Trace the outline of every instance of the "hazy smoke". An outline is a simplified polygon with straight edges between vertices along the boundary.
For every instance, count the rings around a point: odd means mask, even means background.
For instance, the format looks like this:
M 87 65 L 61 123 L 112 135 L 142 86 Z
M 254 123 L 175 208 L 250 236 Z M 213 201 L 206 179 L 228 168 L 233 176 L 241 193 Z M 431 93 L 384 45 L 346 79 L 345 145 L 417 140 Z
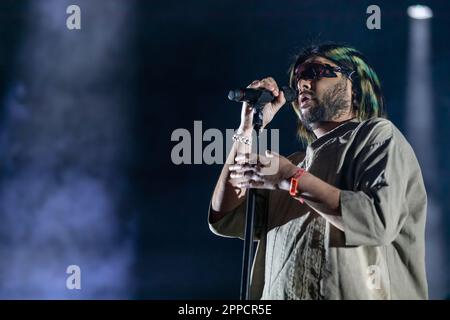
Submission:
M 131 87 L 133 66 L 129 62 L 134 1 L 76 1 L 81 9 L 81 30 L 67 30 L 66 25 L 66 9 L 72 2 L 57 0 L 30 1 L 27 14 L 28 20 L 18 58 L 18 68 L 4 103 L 5 114 L 0 129 L 0 255 L 0 298 L 126 298 L 133 294 L 132 264 L 133 260 L 133 214 L 124 204 L 127 187 L 125 171 L 129 138 L 129 109 L 132 105 Z M 67 290 L 66 285 L 66 267 L 73 264 L 81 267 L 81 290 Z

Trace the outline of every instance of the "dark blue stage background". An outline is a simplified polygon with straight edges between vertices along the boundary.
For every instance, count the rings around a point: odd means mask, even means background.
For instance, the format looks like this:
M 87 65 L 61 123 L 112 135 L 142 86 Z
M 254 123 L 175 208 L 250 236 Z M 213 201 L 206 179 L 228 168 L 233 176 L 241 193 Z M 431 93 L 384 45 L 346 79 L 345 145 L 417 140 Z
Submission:
M 389 117 L 411 142 L 422 165 L 430 201 L 427 252 L 430 298 L 450 298 L 449 256 L 450 230 L 450 124 L 450 1 L 421 1 L 433 10 L 433 19 L 415 20 L 407 16 L 407 8 L 413 1 L 239 1 L 35 0 L 1 0 L 0 8 L 0 298 L 9 299 L 156 299 L 239 298 L 242 241 L 215 237 L 207 226 L 207 208 L 222 165 L 194 164 L 175 165 L 171 158 L 172 148 L 178 143 L 170 138 L 178 127 L 189 131 L 194 142 L 194 121 L 201 121 L 202 133 L 213 127 L 223 131 L 239 126 L 240 105 L 227 101 L 227 90 L 246 85 L 255 79 L 272 75 L 280 84 L 287 84 L 287 70 L 293 57 L 302 46 L 319 41 L 330 40 L 349 43 L 365 54 L 381 78 Z M 269 127 L 280 129 L 280 154 L 287 155 L 303 148 L 295 136 L 296 118 L 291 106 L 284 106 Z M 81 30 L 68 30 L 66 9 L 73 3 L 81 9 Z M 377 4 L 381 10 L 381 29 L 369 30 L 366 25 L 368 5 Z M 81 272 L 81 290 L 66 287 L 69 265 L 77 265 Z

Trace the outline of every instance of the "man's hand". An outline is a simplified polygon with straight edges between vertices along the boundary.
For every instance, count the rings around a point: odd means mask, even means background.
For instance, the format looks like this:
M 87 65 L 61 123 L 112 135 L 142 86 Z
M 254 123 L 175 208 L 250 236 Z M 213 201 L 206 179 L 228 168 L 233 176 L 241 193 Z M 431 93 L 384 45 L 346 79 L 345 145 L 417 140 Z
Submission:
M 293 176 L 299 168 L 287 159 L 273 152 L 266 152 L 266 156 L 252 154 L 238 155 L 235 160 L 236 164 L 230 166 L 230 182 L 234 187 L 244 189 L 248 188 L 267 189 L 275 189 L 289 191 L 290 187 L 290 183 L 289 178 Z M 340 190 L 309 173 L 305 172 L 302 176 L 299 190 L 307 205 L 313 209 L 338 229 L 344 231 L 343 222 L 340 209 Z
M 267 150 L 266 152 L 266 156 L 253 154 L 238 155 L 235 159 L 236 164 L 229 166 L 230 174 L 230 181 L 233 186 L 240 188 L 277 189 L 288 191 L 290 186 L 289 178 L 293 176 L 298 169 L 298 167 L 284 157 L 274 152 Z
M 263 124 L 261 130 L 271 122 L 275 115 L 285 103 L 286 101 L 283 91 L 280 91 L 276 82 L 272 77 L 268 77 L 263 79 L 254 81 L 246 88 L 259 89 L 265 89 L 271 91 L 275 98 L 275 100 L 269 103 L 264 106 L 262 111 L 263 115 Z M 244 102 L 242 106 L 241 115 L 241 123 L 239 129 L 244 132 L 250 132 L 253 128 L 253 106 L 249 105 L 248 103 Z

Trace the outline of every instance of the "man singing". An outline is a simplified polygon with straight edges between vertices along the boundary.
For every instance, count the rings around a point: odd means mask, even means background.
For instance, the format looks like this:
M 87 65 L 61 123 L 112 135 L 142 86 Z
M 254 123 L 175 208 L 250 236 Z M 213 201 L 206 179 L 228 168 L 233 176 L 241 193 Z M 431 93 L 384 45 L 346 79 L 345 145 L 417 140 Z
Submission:
M 290 86 L 298 90 L 298 99 L 292 103 L 299 120 L 298 134 L 308 145 L 305 153 L 298 152 L 286 158 L 270 151 L 258 156 L 257 164 L 251 150 L 253 114 L 251 106 L 244 102 L 242 109 L 241 123 L 234 137 L 235 141 L 215 188 L 209 210 L 209 224 L 212 231 L 220 236 L 244 238 L 247 188 L 256 188 L 255 235 L 258 245 L 252 272 L 251 299 L 427 299 L 428 294 L 425 270 L 424 236 L 427 198 L 420 167 L 411 146 L 393 123 L 382 117 L 383 102 L 381 88 L 377 75 L 360 52 L 348 46 L 335 44 L 324 44 L 303 49 L 290 69 Z M 251 83 L 248 87 L 270 90 L 276 99 L 263 107 L 263 127 L 267 125 L 286 101 L 275 80 L 269 77 Z M 278 167 L 276 173 L 270 170 L 275 162 Z

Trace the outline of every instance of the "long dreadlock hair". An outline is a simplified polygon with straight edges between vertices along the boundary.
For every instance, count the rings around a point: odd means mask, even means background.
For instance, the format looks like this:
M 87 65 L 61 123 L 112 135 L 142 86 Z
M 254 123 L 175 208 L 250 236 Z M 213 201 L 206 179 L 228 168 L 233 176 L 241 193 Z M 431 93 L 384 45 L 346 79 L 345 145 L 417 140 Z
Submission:
M 295 61 L 289 68 L 289 85 L 293 88 L 297 89 L 297 83 L 295 83 L 295 71 L 298 66 L 308 59 L 315 56 L 322 57 L 330 60 L 339 66 L 349 68 L 355 72 L 352 76 L 352 82 L 353 94 L 352 101 L 353 111 L 360 122 L 375 117 L 386 117 L 383 107 L 384 107 L 380 81 L 376 73 L 368 63 L 366 58 L 357 50 L 345 44 L 331 43 L 323 43 L 325 44 L 314 45 L 306 47 L 296 56 Z M 307 143 L 311 143 L 315 138 L 314 133 L 299 121 L 297 132 L 299 139 Z M 299 115 L 298 102 L 294 101 L 292 104 L 295 112 Z

